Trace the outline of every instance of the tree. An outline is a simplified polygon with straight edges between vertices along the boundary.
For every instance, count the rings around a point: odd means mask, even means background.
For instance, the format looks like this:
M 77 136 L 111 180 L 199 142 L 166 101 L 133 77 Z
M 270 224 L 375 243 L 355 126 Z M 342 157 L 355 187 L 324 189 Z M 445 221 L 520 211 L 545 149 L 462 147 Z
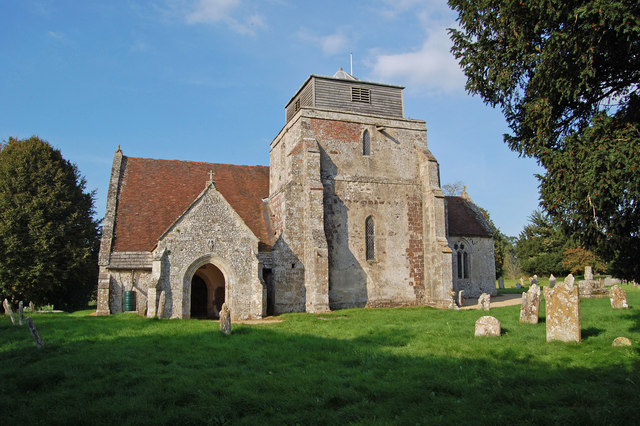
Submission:
M 537 209 L 530 217 L 530 223 L 524 227 L 516 244 L 519 263 L 523 271 L 531 275 L 535 274 L 540 276 L 553 274 L 559 275 L 568 273 L 568 268 L 563 266 L 564 254 L 564 250 L 573 246 L 572 242 L 558 225 L 546 214 Z
M 0 294 L 13 300 L 33 301 L 36 305 L 51 304 L 59 308 L 68 309 L 86 304 L 97 280 L 97 255 L 99 239 L 98 223 L 92 218 L 94 193 L 85 193 L 85 180 L 80 175 L 75 165 L 64 159 L 59 150 L 53 148 L 49 143 L 34 136 L 25 140 L 11 138 L 0 145 Z
M 588 249 L 593 249 L 606 260 L 613 260 L 613 270 L 622 278 L 640 280 L 640 205 L 640 91 L 640 3 L 636 0 L 581 0 L 570 2 L 559 0 L 539 1 L 449 0 L 449 4 L 458 14 L 459 29 L 449 29 L 454 45 L 452 50 L 467 77 L 466 89 L 471 93 L 480 95 L 487 104 L 500 107 L 512 132 L 504 137 L 510 148 L 521 155 L 535 158 L 547 170 L 540 178 L 541 199 L 544 209 Z
M 598 257 L 592 252 L 581 247 L 576 247 L 574 248 L 568 248 L 563 251 L 564 259 L 562 263 L 565 268 L 569 269 L 572 274 L 580 274 L 584 272 L 586 266 L 591 266 L 594 273 L 601 273 L 606 271 L 607 265 Z
M 443 184 L 441 188 L 445 196 L 460 196 L 464 190 L 465 186 L 462 181 L 458 181 L 454 183 Z

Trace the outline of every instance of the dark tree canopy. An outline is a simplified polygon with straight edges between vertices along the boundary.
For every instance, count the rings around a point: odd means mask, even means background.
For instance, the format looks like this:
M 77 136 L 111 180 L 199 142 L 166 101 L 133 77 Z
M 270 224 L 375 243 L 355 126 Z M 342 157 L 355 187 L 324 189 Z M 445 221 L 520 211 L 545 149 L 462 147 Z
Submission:
M 453 52 L 467 76 L 467 90 L 482 97 L 486 104 L 500 107 L 512 132 L 504 137 L 511 149 L 522 155 L 536 158 L 547 172 L 539 177 L 542 206 L 586 247 L 596 250 L 604 259 L 613 261 L 613 272 L 624 278 L 640 280 L 640 212 L 638 204 L 640 188 L 640 3 L 636 0 L 524 1 L 470 0 L 450 0 L 449 4 L 458 14 L 459 29 L 451 29 L 450 34 L 454 43 Z
M 522 270 L 530 275 L 548 276 L 552 274 L 559 276 L 568 274 L 570 268 L 564 265 L 565 250 L 575 247 L 573 243 L 548 215 L 538 210 L 530 216 L 530 223 L 524 227 L 516 243 L 518 261 Z
M 0 295 L 14 301 L 22 300 L 26 303 L 33 301 L 36 305 L 53 304 L 56 308 L 69 309 L 86 303 L 95 285 L 97 273 L 98 224 L 92 217 L 94 193 L 85 193 L 85 182 L 74 165 L 62 157 L 60 151 L 35 136 L 25 140 L 10 139 L 0 145 Z

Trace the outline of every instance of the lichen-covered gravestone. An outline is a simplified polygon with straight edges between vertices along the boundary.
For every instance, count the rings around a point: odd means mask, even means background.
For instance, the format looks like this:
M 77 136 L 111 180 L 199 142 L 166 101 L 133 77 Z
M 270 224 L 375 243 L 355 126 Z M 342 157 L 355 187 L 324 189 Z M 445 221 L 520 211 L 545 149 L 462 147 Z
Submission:
M 482 293 L 478 300 L 478 309 L 486 311 L 490 311 L 490 301 L 491 297 L 490 295 L 486 293 Z
M 626 337 L 618 337 L 612 342 L 612 346 L 616 346 L 614 347 L 621 346 L 632 346 L 632 344 L 631 340 Z
M 490 316 L 483 316 L 477 320 L 475 324 L 475 336 L 500 336 L 501 332 L 501 324 L 499 320 L 494 317 Z
M 549 278 L 549 287 L 553 288 L 554 287 L 555 287 L 556 282 L 556 278 L 552 273 Z
M 620 286 L 614 285 L 610 290 L 610 299 L 612 308 L 617 309 L 629 309 L 626 293 Z
M 585 280 L 594 280 L 593 271 L 591 266 L 585 266 L 585 271 L 584 276 Z
M 578 287 L 573 285 L 573 276 L 570 274 L 564 282 L 558 284 L 553 288 L 548 287 L 544 288 L 544 293 L 546 304 L 546 341 L 581 342 L 581 334 L 580 308 Z
M 540 287 L 536 284 L 532 284 L 530 288 L 527 292 L 522 294 L 521 310 L 520 315 L 520 322 L 528 323 L 533 324 L 537 324 L 539 319 L 540 290 Z
M 220 328 L 223 333 L 227 335 L 231 334 L 231 320 L 230 315 L 231 317 L 230 311 L 227 306 L 226 303 L 223 303 L 222 308 L 220 312 Z

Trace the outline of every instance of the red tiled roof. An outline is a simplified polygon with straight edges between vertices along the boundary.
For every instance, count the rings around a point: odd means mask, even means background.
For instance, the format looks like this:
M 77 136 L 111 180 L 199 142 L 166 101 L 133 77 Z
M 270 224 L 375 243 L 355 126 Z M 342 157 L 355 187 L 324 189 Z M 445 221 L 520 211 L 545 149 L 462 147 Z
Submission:
M 190 205 L 205 188 L 206 183 L 209 179 L 209 172 L 213 171 L 217 189 L 237 212 L 246 224 L 259 239 L 261 243 L 271 245 L 265 219 L 263 199 L 269 196 L 269 168 L 264 166 L 246 166 L 197 162 L 123 157 L 119 195 L 116 214 L 113 251 L 152 251 L 161 236 L 168 228 Z
M 459 236 L 474 236 L 491 237 L 493 233 L 483 219 L 481 219 L 471 206 L 470 202 L 461 197 L 453 196 L 446 196 L 448 215 L 448 234 Z

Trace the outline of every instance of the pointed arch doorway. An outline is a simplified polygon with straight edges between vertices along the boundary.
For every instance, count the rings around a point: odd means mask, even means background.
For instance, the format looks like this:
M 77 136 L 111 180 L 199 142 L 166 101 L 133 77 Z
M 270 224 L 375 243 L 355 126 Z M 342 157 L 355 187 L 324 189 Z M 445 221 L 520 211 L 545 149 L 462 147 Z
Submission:
M 220 269 L 211 263 L 207 263 L 196 270 L 191 280 L 191 307 L 190 314 L 191 318 L 206 319 L 215 319 L 219 318 L 219 313 L 225 300 L 225 279 L 224 275 Z

